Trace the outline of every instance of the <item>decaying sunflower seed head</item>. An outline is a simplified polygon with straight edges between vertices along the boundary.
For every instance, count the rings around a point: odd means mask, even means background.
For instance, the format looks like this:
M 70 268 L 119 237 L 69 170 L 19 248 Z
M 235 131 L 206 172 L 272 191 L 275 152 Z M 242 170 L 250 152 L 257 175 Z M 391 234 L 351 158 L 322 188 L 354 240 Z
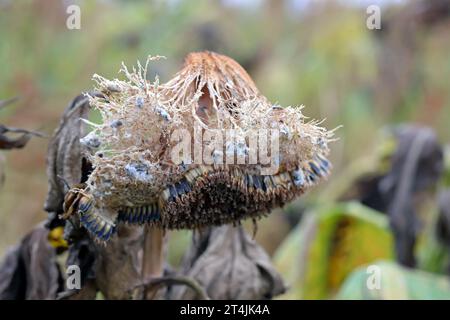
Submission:
M 258 90 L 250 77 L 238 63 L 228 57 L 210 52 L 188 54 L 183 68 L 168 82 L 161 84 L 157 78 L 153 83 L 145 79 L 149 63 L 159 57 L 149 59 L 146 64 L 130 71 L 124 65 L 121 70 L 126 76 L 125 80 L 110 80 L 94 75 L 98 90 L 103 93 L 103 97 L 92 97 L 90 102 L 101 114 L 102 124 L 89 123 L 94 128 L 81 142 L 94 169 L 80 195 L 79 202 L 88 197 L 84 210 L 77 208 L 83 225 L 101 240 L 107 240 L 117 223 L 148 223 L 165 228 L 191 228 L 237 222 L 245 218 L 258 218 L 266 214 L 273 208 L 281 206 L 303 193 L 329 173 L 328 148 L 333 133 L 323 128 L 315 121 L 306 122 L 300 107 L 281 107 L 270 103 Z

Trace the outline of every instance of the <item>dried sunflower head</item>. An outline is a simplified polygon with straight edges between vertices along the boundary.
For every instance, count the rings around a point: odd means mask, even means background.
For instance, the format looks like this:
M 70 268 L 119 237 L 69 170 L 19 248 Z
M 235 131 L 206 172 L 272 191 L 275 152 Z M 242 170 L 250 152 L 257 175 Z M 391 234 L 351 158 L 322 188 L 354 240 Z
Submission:
M 76 193 L 83 208 L 77 208 L 82 224 L 100 240 L 107 240 L 114 231 L 116 223 L 149 223 L 165 228 L 191 228 L 237 222 L 245 218 L 257 218 L 295 198 L 329 173 L 328 145 L 333 133 L 323 128 L 315 121 L 306 122 L 299 107 L 281 107 L 270 103 L 258 90 L 250 77 L 238 63 L 228 57 L 210 52 L 188 54 L 183 68 L 168 82 L 160 84 L 158 78 L 152 83 L 145 79 L 149 62 L 159 57 L 149 59 L 146 65 L 130 71 L 123 65 L 122 70 L 127 80 L 109 80 L 94 74 L 98 89 L 104 97 L 91 97 L 90 103 L 101 112 L 102 124 L 92 124 L 93 130 L 81 141 L 94 168 L 83 190 Z

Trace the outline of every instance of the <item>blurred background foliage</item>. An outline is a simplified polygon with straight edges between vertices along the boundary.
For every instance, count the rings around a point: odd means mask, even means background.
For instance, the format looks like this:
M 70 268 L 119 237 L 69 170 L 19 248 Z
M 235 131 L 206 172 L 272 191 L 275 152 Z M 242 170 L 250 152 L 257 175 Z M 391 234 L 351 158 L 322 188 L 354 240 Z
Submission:
M 0 109 L 0 123 L 44 132 L 51 135 L 63 110 L 74 96 L 93 87 L 92 74 L 97 73 L 109 78 L 117 77 L 121 61 L 133 66 L 137 59 L 144 61 L 148 54 L 163 55 L 168 58 L 153 65 L 147 77 L 152 80 L 157 73 L 164 82 L 181 66 L 184 55 L 192 51 L 211 50 L 231 56 L 246 68 L 260 89 L 271 101 L 286 105 L 305 105 L 304 113 L 311 118 L 326 119 L 325 125 L 330 129 L 343 125 L 337 132 L 339 140 L 332 144 L 331 159 L 335 169 L 329 180 L 309 194 L 260 222 L 256 238 L 272 256 L 291 289 L 284 298 L 333 298 L 371 298 L 401 297 L 412 298 L 450 298 L 448 287 L 433 285 L 449 279 L 433 274 L 447 274 L 450 243 L 450 197 L 442 193 L 449 187 L 450 165 L 448 147 L 445 160 L 447 172 L 439 171 L 424 188 L 413 188 L 411 193 L 421 205 L 417 212 L 404 212 L 406 219 L 418 221 L 413 232 L 414 263 L 407 266 L 425 271 L 406 270 L 397 265 L 399 234 L 395 233 L 388 205 L 378 207 L 363 199 L 372 197 L 379 186 L 378 179 L 398 170 L 391 157 L 401 149 L 394 138 L 385 138 L 383 132 L 402 123 L 411 123 L 432 128 L 440 148 L 450 142 L 450 34 L 450 1 L 310 1 L 304 0 L 138 1 L 100 0 L 94 1 L 0 0 L 0 100 L 18 96 L 19 100 L 10 107 Z M 14 150 L 3 154 L 6 179 L 0 191 L 0 255 L 36 224 L 47 217 L 42 208 L 47 188 L 45 161 L 48 139 L 32 139 L 24 150 Z M 403 289 L 391 281 L 401 294 L 368 293 L 361 289 L 365 281 L 365 268 L 352 270 L 381 259 L 387 278 L 396 272 L 404 274 L 405 282 L 419 283 Z M 173 233 L 170 245 L 170 262 L 177 266 L 188 243 L 189 232 Z M 380 4 L 382 30 L 369 30 L 366 26 L 368 4 Z M 68 30 L 66 7 L 77 3 L 81 8 L 81 30 Z M 430 294 L 415 295 L 411 291 L 421 290 Z M 440 164 L 439 157 L 431 157 L 431 163 Z M 419 162 L 419 166 L 430 167 L 430 163 Z M 435 286 L 439 293 L 430 293 Z
M 381 259 L 393 259 L 393 250 L 392 238 L 389 232 L 389 224 L 385 217 L 357 203 L 348 203 L 343 205 L 335 205 L 328 207 L 318 207 L 304 216 L 301 223 L 289 235 L 277 251 L 274 260 L 278 268 L 292 288 L 282 298 L 292 298 L 321 299 L 327 298 L 336 293 L 346 276 L 356 267 Z

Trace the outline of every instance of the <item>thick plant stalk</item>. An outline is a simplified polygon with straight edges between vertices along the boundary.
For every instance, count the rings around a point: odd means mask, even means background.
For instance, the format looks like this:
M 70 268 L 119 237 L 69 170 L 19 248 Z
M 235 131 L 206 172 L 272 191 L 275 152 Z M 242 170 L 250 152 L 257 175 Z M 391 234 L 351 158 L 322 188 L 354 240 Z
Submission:
M 142 269 L 142 283 L 146 283 L 155 278 L 159 278 L 163 276 L 164 266 L 165 237 L 164 230 L 156 227 L 146 226 L 144 232 L 144 247 Z M 155 287 L 144 288 L 143 297 L 146 300 L 151 300 L 158 297 L 159 288 Z

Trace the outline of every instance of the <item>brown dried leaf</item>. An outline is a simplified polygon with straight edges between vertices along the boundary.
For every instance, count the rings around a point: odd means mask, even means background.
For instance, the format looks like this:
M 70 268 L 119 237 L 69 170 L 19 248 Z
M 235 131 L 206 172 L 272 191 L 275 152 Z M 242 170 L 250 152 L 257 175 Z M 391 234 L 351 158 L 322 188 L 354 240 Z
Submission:
M 40 137 L 44 136 L 43 134 L 38 132 L 30 131 L 23 129 L 7 127 L 3 125 L 0 125 L 0 149 L 14 149 L 21 148 L 25 146 L 32 136 L 40 136 Z M 0 100 L 0 109 L 9 105 L 16 101 L 19 98 L 15 97 L 8 99 L 4 100 Z M 21 134 L 20 136 L 13 138 L 7 135 L 9 133 Z
M 242 227 L 234 227 L 230 225 L 211 228 L 204 232 L 194 236 L 193 243 L 184 260 L 181 272 L 185 275 L 193 278 L 204 287 L 209 297 L 213 299 L 269 299 L 284 292 L 285 286 L 281 277 L 273 267 L 269 257 L 261 247 L 246 233 Z M 183 285 L 174 288 L 171 295 L 171 299 L 196 299 L 196 293 Z
M 16 149 L 24 147 L 30 139 L 32 135 L 31 133 L 27 133 L 23 134 L 16 138 L 12 138 L 7 136 L 6 133 L 9 131 L 7 127 L 0 125 L 0 149 L 5 149 L 7 150 L 12 149 Z
M 65 191 L 64 179 L 70 185 L 76 184 L 80 182 L 82 178 L 82 167 L 83 159 L 81 153 L 81 147 L 79 140 L 85 135 L 87 130 L 86 125 L 79 118 L 87 118 L 90 108 L 88 98 L 84 95 L 79 95 L 71 102 L 65 111 L 59 125 L 50 142 L 47 159 L 47 173 L 49 181 L 49 190 L 45 204 L 45 210 L 49 212 L 61 212 Z M 98 96 L 96 92 L 89 95 Z
M 41 223 L 27 235 L 23 239 L 20 244 L 12 248 L 7 254 L 0 268 L 0 299 L 55 299 L 57 292 L 61 289 L 62 283 L 62 276 L 56 261 L 56 250 L 47 242 L 48 230 Z
M 143 248 L 143 228 L 131 227 L 123 225 L 119 225 L 118 236 L 111 239 L 106 246 L 99 246 L 98 251 L 96 271 L 96 282 L 99 289 L 107 299 L 131 299 L 130 289 L 141 282 L 141 275 Z

